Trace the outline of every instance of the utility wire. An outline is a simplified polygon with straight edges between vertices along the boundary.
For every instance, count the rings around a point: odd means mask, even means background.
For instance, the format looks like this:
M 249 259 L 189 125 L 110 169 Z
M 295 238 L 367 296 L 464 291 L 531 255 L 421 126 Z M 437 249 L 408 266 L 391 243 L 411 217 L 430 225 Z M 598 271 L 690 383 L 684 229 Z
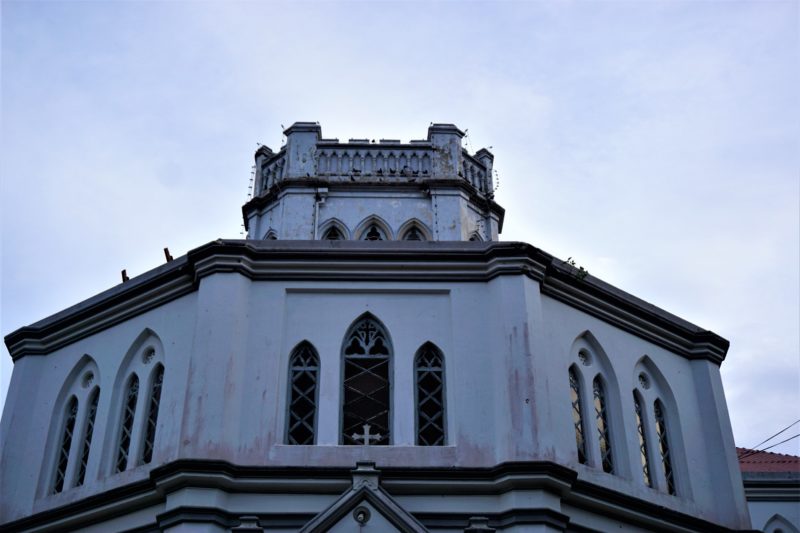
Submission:
M 757 452 L 762 450 L 757 450 L 758 446 L 760 446 L 771 440 L 786 431 L 793 426 L 800 423 L 800 419 L 798 419 L 777 433 L 773 435 L 751 448 L 750 451 L 744 453 L 740 458 L 744 457 L 753 453 L 750 452 Z
M 752 456 L 770 449 L 775 447 L 779 445 L 794 439 L 800 437 L 800 433 L 795 435 L 777 443 L 767 447 L 761 450 L 754 450 L 739 457 L 740 460 L 744 458 Z

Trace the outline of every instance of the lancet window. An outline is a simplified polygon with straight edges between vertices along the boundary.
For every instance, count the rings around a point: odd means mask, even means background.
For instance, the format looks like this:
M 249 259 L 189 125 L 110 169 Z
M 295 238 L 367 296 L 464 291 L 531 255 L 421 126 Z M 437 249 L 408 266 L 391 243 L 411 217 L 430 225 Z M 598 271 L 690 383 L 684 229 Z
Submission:
M 134 425 L 139 389 L 139 380 L 137 375 L 133 374 L 130 378 L 127 385 L 125 395 L 122 414 L 122 419 L 119 440 L 116 457 L 116 472 L 121 472 L 127 469 L 130 447 Z
M 53 461 L 48 478 L 43 478 L 43 493 L 56 494 L 73 487 L 83 485 L 91 450 L 96 412 L 99 399 L 100 389 L 96 381 L 97 366 L 90 356 L 84 355 L 67 378 L 56 402 L 56 410 L 53 417 L 53 428 L 48 443 L 49 455 Z
M 94 431 L 94 427 L 99 398 L 99 388 L 95 387 L 90 396 L 88 411 L 86 418 L 81 445 L 79 469 L 76 482 L 76 486 L 80 486 L 84 483 L 90 452 L 92 439 Z
M 642 469 L 642 473 L 644 482 L 647 486 L 652 487 L 652 478 L 650 472 L 649 456 L 642 404 L 638 394 L 634 391 L 633 397 L 634 401 L 634 406 L 640 458 Z
M 315 443 L 316 411 L 318 396 L 318 385 L 319 359 L 316 351 L 310 343 L 304 341 L 292 351 L 289 362 L 289 401 L 287 423 L 287 434 L 286 439 L 288 444 L 310 445 Z
M 621 450 L 617 439 L 614 424 L 619 418 L 619 400 L 614 373 L 606 355 L 599 344 L 588 331 L 575 340 L 571 349 L 572 363 L 568 368 L 571 420 L 575 437 L 578 462 L 614 474 L 620 474 L 617 459 L 625 456 L 624 443 Z
M 572 410 L 573 423 L 575 430 L 578 459 L 581 464 L 585 464 L 587 460 L 586 451 L 585 431 L 584 427 L 582 402 L 581 387 L 577 372 L 574 366 L 569 369 L 569 376 Z
M 675 428 L 677 417 L 674 398 L 666 381 L 650 359 L 646 356 L 635 366 L 637 385 L 634 391 L 634 403 L 645 484 L 656 489 L 675 496 L 680 490 L 679 478 L 676 474 L 676 454 L 682 449 L 679 431 Z
M 68 467 L 71 447 L 78 411 L 78 401 L 75 396 L 71 396 L 66 408 L 64 425 L 61 439 L 59 449 L 53 489 L 53 493 L 60 493 L 63 489 Z
M 444 359 L 440 350 L 431 343 L 426 343 L 418 350 L 415 359 L 416 393 L 416 425 L 417 445 L 426 446 L 440 446 L 445 444 L 445 426 L 446 420 L 444 390 L 445 385 L 444 364 Z
M 598 375 L 593 382 L 593 391 L 595 415 L 595 421 L 597 429 L 601 463 L 604 471 L 610 473 L 614 473 L 614 468 L 610 434 L 608 422 L 607 402 L 606 401 L 605 388 L 601 379 Z
M 654 403 L 654 414 L 656 426 L 656 433 L 658 437 L 658 447 L 662 463 L 664 476 L 666 481 L 667 492 L 672 495 L 676 494 L 674 477 L 670 452 L 666 418 L 662 402 L 657 398 Z
M 412 241 L 425 241 L 426 239 L 423 233 L 415 226 L 411 226 L 404 234 L 402 238 L 403 240 Z
M 116 432 L 113 441 L 115 445 L 112 472 L 121 472 L 127 469 L 152 462 L 157 450 L 157 431 L 165 377 L 165 368 L 163 348 L 159 338 L 151 330 L 146 330 L 136 340 L 126 355 L 118 375 L 115 390 L 116 398 L 112 412 L 118 413 L 118 419 L 108 430 Z
M 342 444 L 375 445 L 383 445 L 391 443 L 391 377 L 392 345 L 388 334 L 383 325 L 370 314 L 366 314 L 356 321 L 349 329 L 345 337 L 342 350 L 343 366 L 343 378 L 341 440 Z

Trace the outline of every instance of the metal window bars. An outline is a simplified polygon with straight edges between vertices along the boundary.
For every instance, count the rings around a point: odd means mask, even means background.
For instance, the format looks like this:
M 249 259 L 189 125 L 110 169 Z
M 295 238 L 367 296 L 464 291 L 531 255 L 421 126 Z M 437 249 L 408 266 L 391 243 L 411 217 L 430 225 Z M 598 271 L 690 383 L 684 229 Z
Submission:
M 658 437 L 659 447 L 667 489 L 669 495 L 675 495 L 676 491 L 674 475 L 671 461 L 671 457 L 667 433 L 667 428 L 664 411 L 661 401 L 657 399 L 654 403 L 654 413 L 656 424 L 656 433 Z
M 424 446 L 439 446 L 445 444 L 444 370 L 442 353 L 431 343 L 426 343 L 419 351 L 415 359 L 415 368 L 417 391 L 417 444 Z
M 56 469 L 54 483 L 52 493 L 56 494 L 63 491 L 70 451 L 78 409 L 78 402 L 76 397 L 72 396 L 68 403 L 65 414 L 66 415 L 59 452 L 56 464 Z
M 314 444 L 315 436 L 315 420 L 317 396 L 317 384 L 319 365 L 317 354 L 309 343 L 304 342 L 293 351 L 290 360 L 290 396 L 288 417 L 287 444 L 306 445 Z
M 577 374 L 574 368 L 569 368 L 569 377 L 573 422 L 575 430 L 577 451 L 579 463 L 584 464 L 587 462 L 586 449 L 586 445 L 582 412 L 580 385 Z
M 634 400 L 635 414 L 641 464 L 644 483 L 649 487 L 653 487 L 650 471 L 645 430 L 643 419 L 643 415 L 641 403 L 638 395 L 634 392 L 633 396 Z
M 157 425 L 159 406 L 164 374 L 164 366 L 159 364 L 156 368 L 151 388 L 147 419 L 145 429 L 145 436 L 140 464 L 146 464 L 151 462 L 153 453 Z
M 131 442 L 132 433 L 139 387 L 139 380 L 135 373 L 130 378 L 125 397 L 125 401 L 122 414 L 122 418 L 115 467 L 116 472 L 121 472 L 126 469 L 128 462 L 128 455 Z
M 80 486 L 84 483 L 93 434 L 94 426 L 98 403 L 100 388 L 95 388 L 90 396 L 87 416 L 83 436 L 81 448 L 79 469 L 77 479 L 75 485 Z
M 599 375 L 593 381 L 594 404 L 596 423 L 598 434 L 598 439 L 600 450 L 600 456 L 603 470 L 608 473 L 614 473 L 613 459 L 607 415 L 607 411 L 604 387 Z

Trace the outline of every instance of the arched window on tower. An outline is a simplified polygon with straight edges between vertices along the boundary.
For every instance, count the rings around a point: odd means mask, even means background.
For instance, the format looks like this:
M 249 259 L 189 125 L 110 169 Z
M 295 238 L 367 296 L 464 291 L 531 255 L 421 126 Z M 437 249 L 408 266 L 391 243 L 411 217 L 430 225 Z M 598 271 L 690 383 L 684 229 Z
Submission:
M 403 234 L 402 240 L 413 241 L 425 241 L 426 239 L 420 230 L 416 226 L 412 226 Z
M 332 225 L 329 229 L 327 229 L 323 235 L 323 240 L 345 240 L 345 237 L 339 229 Z
M 446 417 L 444 391 L 445 384 L 444 363 L 444 358 L 440 350 L 434 344 L 427 342 L 417 352 L 415 359 L 416 393 L 416 444 L 422 446 L 440 446 L 445 444 L 446 434 Z
M 289 394 L 286 443 L 294 445 L 310 445 L 315 443 L 316 411 L 318 396 L 318 383 L 319 359 L 316 351 L 310 343 L 303 341 L 291 353 L 289 361 Z
M 111 411 L 117 413 L 118 420 L 108 426 L 115 444 L 111 471 L 115 473 L 152 462 L 156 452 L 157 432 L 165 375 L 164 351 L 160 340 L 151 330 L 147 329 L 137 337 L 125 357 L 118 373 L 115 388 L 115 398 Z
M 381 228 L 375 224 L 371 224 L 364 233 L 362 239 L 370 241 L 378 241 L 387 240 L 385 234 Z
M 349 328 L 344 340 L 342 349 L 343 367 L 341 440 L 342 444 L 371 445 L 383 445 L 391 443 L 391 373 L 392 345 L 386 329 L 375 317 L 368 313 L 360 318 Z
M 53 417 L 53 429 L 48 440 L 48 456 L 53 458 L 52 466 L 44 468 L 46 473 L 49 469 L 49 478 L 43 478 L 43 493 L 55 494 L 84 483 L 90 454 L 100 390 L 96 377 L 98 373 L 96 364 L 90 356 L 84 355 L 67 378 L 56 402 L 56 412 Z
M 584 426 L 582 402 L 581 386 L 576 368 L 574 365 L 569 370 L 569 377 L 571 397 L 573 423 L 575 430 L 578 459 L 581 464 L 585 464 L 587 459 L 586 454 L 585 429 Z

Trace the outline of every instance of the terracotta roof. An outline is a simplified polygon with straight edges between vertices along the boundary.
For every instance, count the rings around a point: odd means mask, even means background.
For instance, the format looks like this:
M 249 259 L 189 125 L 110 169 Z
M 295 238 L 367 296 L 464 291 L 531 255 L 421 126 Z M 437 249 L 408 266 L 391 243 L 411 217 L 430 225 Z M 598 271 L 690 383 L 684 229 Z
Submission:
M 755 451 L 750 449 L 736 447 L 737 455 L 739 458 L 740 468 L 742 472 L 800 472 L 800 457 L 791 455 L 761 451 Z

